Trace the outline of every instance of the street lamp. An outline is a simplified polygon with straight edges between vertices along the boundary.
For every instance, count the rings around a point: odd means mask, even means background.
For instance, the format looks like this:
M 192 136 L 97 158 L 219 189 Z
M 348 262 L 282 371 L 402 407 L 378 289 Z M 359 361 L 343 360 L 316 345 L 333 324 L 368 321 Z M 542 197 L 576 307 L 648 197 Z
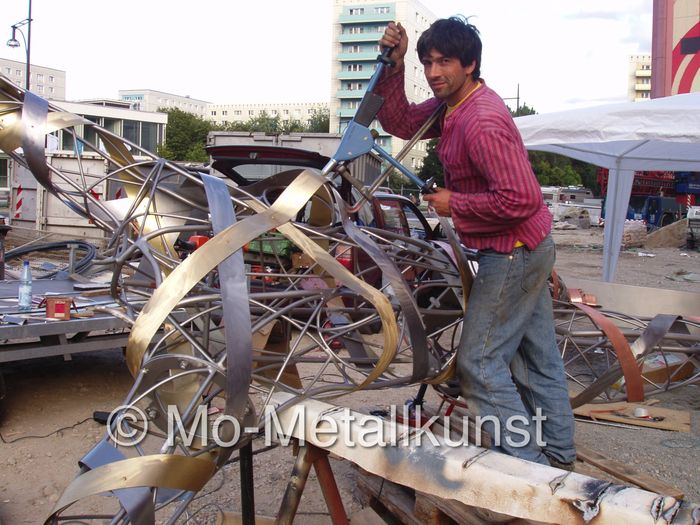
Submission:
M 32 0 L 29 0 L 29 9 L 27 18 L 11 26 L 12 32 L 12 36 L 7 42 L 7 47 L 16 48 L 20 46 L 20 42 L 16 38 L 17 31 L 22 37 L 26 51 L 26 72 L 25 87 L 28 92 L 30 89 L 30 61 L 31 39 L 31 24 L 32 20 L 31 16 L 32 8 Z M 27 32 L 26 39 L 23 31 L 20 28 L 26 25 L 27 27 Z

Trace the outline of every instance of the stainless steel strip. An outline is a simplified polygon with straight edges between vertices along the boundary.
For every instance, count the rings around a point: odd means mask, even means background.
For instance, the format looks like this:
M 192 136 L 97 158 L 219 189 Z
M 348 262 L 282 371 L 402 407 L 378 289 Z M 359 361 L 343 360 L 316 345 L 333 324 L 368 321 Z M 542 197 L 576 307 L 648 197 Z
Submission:
M 226 399 L 225 414 L 234 416 L 238 421 L 242 420 L 246 409 L 252 370 L 252 335 L 245 269 L 242 250 L 239 249 L 218 264 L 219 279 L 222 301 L 223 317 L 225 321 L 226 359 Z M 227 186 L 221 179 L 208 175 L 201 175 L 210 209 L 213 234 L 217 235 L 236 222 L 236 216 Z

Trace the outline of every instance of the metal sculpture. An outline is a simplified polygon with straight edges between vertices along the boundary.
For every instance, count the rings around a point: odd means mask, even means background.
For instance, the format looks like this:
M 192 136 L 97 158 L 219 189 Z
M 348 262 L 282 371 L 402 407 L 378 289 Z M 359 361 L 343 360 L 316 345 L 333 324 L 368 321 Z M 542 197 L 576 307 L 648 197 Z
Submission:
M 111 491 L 119 500 L 116 522 L 151 523 L 157 516 L 174 523 L 197 492 L 238 447 L 250 440 L 250 434 L 234 439 L 234 424 L 219 432 L 217 443 L 196 423 L 199 408 L 217 409 L 241 428 L 258 429 L 263 423 L 263 409 L 276 391 L 292 393 L 292 399 L 335 396 L 362 388 L 383 388 L 425 381 L 443 381 L 449 374 L 462 314 L 469 267 L 457 244 L 433 243 L 357 225 L 350 214 L 359 203 L 346 201 L 353 180 L 345 159 L 335 159 L 322 171 L 290 170 L 244 188 L 216 175 L 188 170 L 158 157 L 83 118 L 67 113 L 0 77 L 0 147 L 17 162 L 28 167 L 42 185 L 65 204 L 111 234 L 104 261 L 113 267 L 112 294 L 132 323 L 126 360 L 136 382 L 111 423 L 111 432 L 81 462 L 85 471 L 66 489 L 49 521 L 58 521 L 68 507 L 92 495 Z M 273 242 L 281 237 L 311 261 L 304 268 L 276 255 L 275 275 L 246 268 L 242 249 L 251 242 Z M 60 130 L 84 146 L 76 151 L 77 171 L 59 170 L 45 162 L 45 134 Z M 200 437 L 195 446 L 166 442 L 168 407 L 176 407 L 183 425 Z M 90 190 L 104 181 L 123 190 L 127 198 L 99 201 Z M 81 168 L 83 158 L 102 157 L 110 167 L 108 174 L 95 178 Z M 358 250 L 366 263 L 362 268 L 347 269 L 332 255 L 346 250 Z M 183 241 L 196 234 L 209 240 L 193 252 L 183 253 Z M 145 436 L 117 443 L 113 437 L 138 431 L 144 425 Z M 97 140 L 92 144 L 81 138 L 80 127 L 90 127 Z M 145 421 L 131 421 L 134 412 L 145 414 Z M 99 514 L 86 514 L 80 519 L 99 519 Z M 222 439 L 231 446 L 217 445 Z
M 262 427 L 271 396 L 279 391 L 292 395 L 282 407 L 301 399 L 331 397 L 361 389 L 386 388 L 415 383 L 441 383 L 449 378 L 473 269 L 455 235 L 443 221 L 448 242 L 428 242 L 357 224 L 354 214 L 382 181 L 367 190 L 351 176 L 351 160 L 372 150 L 408 176 L 415 177 L 376 145 L 368 127 L 381 104 L 369 89 L 335 156 L 323 170 L 289 170 L 249 186 L 239 186 L 224 177 L 187 169 L 159 157 L 81 117 L 70 114 L 0 77 L 0 148 L 29 169 L 48 191 L 111 235 L 103 262 L 113 268 L 112 295 L 132 324 L 126 360 L 135 379 L 133 388 L 110 422 L 110 433 L 80 461 L 84 471 L 66 489 L 48 521 L 102 519 L 105 515 L 83 504 L 92 496 L 109 493 L 118 500 L 110 518 L 115 523 L 174 523 L 213 474 Z M 84 146 L 76 150 L 77 171 L 59 170 L 45 161 L 45 135 L 60 130 Z M 243 248 L 252 243 L 286 243 L 305 257 L 305 265 L 272 249 L 272 273 L 247 267 Z M 181 425 L 194 440 L 187 443 L 168 436 L 169 412 L 175 406 Z M 105 182 L 124 191 L 126 199 L 97 200 L 91 189 Z M 559 323 L 565 360 L 575 340 L 572 329 L 581 318 Z M 225 416 L 229 424 L 216 430 L 199 420 L 202 407 Z M 82 168 L 83 158 L 102 158 L 109 167 L 106 175 L 95 177 Z M 362 254 L 363 265 L 348 270 L 334 256 L 350 249 Z M 593 384 L 594 397 L 610 390 L 612 383 L 598 368 Z M 195 234 L 208 240 L 194 251 L 185 241 Z M 96 141 L 87 143 L 83 129 L 89 128 Z M 582 349 L 582 362 L 592 362 Z M 601 341 L 600 330 L 589 336 Z M 431 184 L 415 181 L 428 191 Z

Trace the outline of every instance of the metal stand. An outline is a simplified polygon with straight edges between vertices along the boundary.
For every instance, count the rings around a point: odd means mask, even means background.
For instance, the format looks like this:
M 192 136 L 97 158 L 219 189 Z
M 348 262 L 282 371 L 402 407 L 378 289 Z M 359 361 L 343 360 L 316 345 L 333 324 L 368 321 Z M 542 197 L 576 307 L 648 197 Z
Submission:
M 276 521 L 277 525 L 292 525 L 295 516 L 298 508 L 305 485 L 312 466 L 314 466 L 333 525 L 348 525 L 349 523 L 328 458 L 329 452 L 309 444 L 301 445 L 295 444 L 295 450 L 297 457 L 287 488 L 284 495 Z
M 241 499 L 242 525 L 255 525 L 254 483 L 253 476 L 253 464 L 252 441 L 250 441 L 240 449 L 239 454 L 240 467 Z

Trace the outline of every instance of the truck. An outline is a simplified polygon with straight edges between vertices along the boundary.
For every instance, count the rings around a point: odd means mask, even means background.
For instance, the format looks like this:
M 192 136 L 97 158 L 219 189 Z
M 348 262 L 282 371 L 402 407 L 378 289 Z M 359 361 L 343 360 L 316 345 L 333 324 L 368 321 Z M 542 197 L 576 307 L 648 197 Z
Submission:
M 660 171 L 649 171 L 645 172 L 635 172 L 627 214 L 627 219 L 644 221 L 649 230 L 664 227 L 684 217 L 689 206 L 693 205 L 697 200 L 697 196 L 700 192 L 700 178 L 698 173 Z M 608 178 L 608 170 L 600 167 L 597 174 L 602 193 L 606 195 Z M 600 217 L 605 217 L 605 201 L 604 199 Z

